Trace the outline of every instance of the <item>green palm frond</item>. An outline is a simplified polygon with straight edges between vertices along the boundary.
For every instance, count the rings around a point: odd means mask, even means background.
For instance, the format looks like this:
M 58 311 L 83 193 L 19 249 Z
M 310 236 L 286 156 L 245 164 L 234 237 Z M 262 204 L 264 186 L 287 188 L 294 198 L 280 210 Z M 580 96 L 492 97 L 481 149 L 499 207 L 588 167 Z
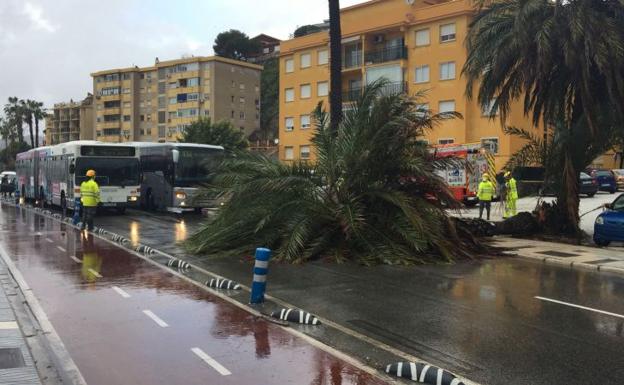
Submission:
M 446 261 L 467 257 L 475 244 L 471 237 L 466 250 L 458 251 L 456 246 L 464 244 L 460 236 L 449 236 L 447 210 L 458 206 L 447 186 L 436 172 L 460 161 L 455 159 L 436 160 L 429 148 L 417 139 L 434 128 L 442 121 L 459 117 L 458 114 L 423 114 L 417 107 L 419 98 L 385 93 L 387 83 L 380 81 L 368 86 L 358 101 L 346 112 L 336 132 L 329 129 L 328 115 L 319 104 L 314 112 L 315 134 L 311 141 L 315 145 L 316 162 L 281 163 L 258 154 L 238 153 L 224 160 L 205 190 L 222 198 L 225 202 L 214 219 L 206 223 L 186 244 L 192 252 L 212 254 L 250 253 L 255 247 L 264 246 L 274 249 L 276 258 L 293 262 L 302 262 L 312 258 L 329 258 L 339 261 L 351 259 L 364 264 L 383 263 L 401 264 L 431 261 L 441 258 Z

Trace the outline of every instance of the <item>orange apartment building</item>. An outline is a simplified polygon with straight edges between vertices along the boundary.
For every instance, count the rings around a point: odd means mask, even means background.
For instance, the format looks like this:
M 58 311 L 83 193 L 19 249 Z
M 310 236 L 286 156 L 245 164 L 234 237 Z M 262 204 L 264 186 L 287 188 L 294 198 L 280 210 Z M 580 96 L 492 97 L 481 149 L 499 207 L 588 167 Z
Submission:
M 373 0 L 341 9 L 342 49 L 343 60 L 342 81 L 343 101 L 346 105 L 357 98 L 365 85 L 382 77 L 388 79 L 393 90 L 413 94 L 424 89 L 428 93 L 422 104 L 433 111 L 458 111 L 464 118 L 446 121 L 424 138 L 432 144 L 480 142 L 495 154 L 497 169 L 502 168 L 510 155 L 523 144 L 520 139 L 504 135 L 499 118 L 490 119 L 488 108 L 483 110 L 475 98 L 469 100 L 465 94 L 466 81 L 460 74 L 467 56 L 464 42 L 474 10 L 471 0 Z M 281 160 L 314 159 L 314 151 L 310 143 L 313 131 L 310 113 L 321 100 L 328 109 L 329 79 L 329 36 L 327 30 L 281 42 L 280 54 L 280 104 L 279 155 Z M 512 110 L 508 124 L 529 129 L 533 127 L 529 119 L 524 118 L 521 106 Z

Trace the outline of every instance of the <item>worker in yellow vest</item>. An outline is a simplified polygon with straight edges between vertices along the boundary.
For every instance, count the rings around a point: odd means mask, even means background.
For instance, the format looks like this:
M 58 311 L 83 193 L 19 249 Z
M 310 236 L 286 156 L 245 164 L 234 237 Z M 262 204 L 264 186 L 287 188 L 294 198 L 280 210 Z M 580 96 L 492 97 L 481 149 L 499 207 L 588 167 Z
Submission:
M 494 192 L 494 186 L 490 179 L 489 174 L 483 173 L 482 180 L 479 185 L 478 188 L 477 196 L 479 200 L 479 218 L 482 219 L 484 208 L 487 212 L 487 220 L 490 220 L 491 202 L 493 198 Z
M 86 174 L 87 180 L 81 183 L 80 190 L 82 207 L 82 230 L 86 229 L 92 231 L 94 228 L 94 219 L 97 207 L 100 202 L 100 192 L 99 187 L 95 179 L 96 174 L 94 170 L 88 170 Z
M 512 172 L 507 171 L 504 175 L 506 181 L 505 184 L 506 195 L 505 204 L 505 212 L 504 219 L 509 218 L 515 216 L 517 212 L 516 204 L 518 199 L 517 184 L 511 173 Z

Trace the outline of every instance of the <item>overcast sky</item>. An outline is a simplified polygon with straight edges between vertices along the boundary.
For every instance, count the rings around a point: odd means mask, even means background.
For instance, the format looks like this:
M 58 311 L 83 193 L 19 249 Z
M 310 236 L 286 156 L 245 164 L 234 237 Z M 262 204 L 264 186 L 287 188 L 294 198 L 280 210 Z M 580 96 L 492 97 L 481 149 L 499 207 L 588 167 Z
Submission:
M 219 32 L 232 28 L 241 30 L 251 36 L 264 33 L 286 40 L 297 26 L 319 22 L 328 18 L 328 0 L 84 0 L 0 0 L 0 107 L 10 95 L 43 101 L 48 108 L 57 102 L 82 99 L 93 89 L 89 73 L 99 70 L 121 67 L 153 65 L 155 57 L 164 60 L 177 58 L 184 54 L 212 55 L 212 42 Z M 341 7 L 363 2 L 363 0 L 341 0 Z

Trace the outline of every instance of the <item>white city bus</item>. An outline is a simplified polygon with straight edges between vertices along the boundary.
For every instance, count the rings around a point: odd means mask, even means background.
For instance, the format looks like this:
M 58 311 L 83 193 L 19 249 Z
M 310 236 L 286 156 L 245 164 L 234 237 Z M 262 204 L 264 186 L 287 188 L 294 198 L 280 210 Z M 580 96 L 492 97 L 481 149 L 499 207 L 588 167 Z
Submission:
M 141 203 L 144 208 L 155 210 L 163 210 L 178 213 L 197 210 L 206 207 L 214 206 L 214 202 L 206 200 L 199 200 L 195 198 L 198 187 L 208 182 L 211 175 L 222 158 L 224 149 L 220 146 L 186 143 L 158 143 L 136 142 L 130 144 L 136 146 L 140 157 L 142 178 L 141 191 Z
M 86 178 L 86 171 L 92 169 L 96 171 L 96 180 L 100 187 L 101 206 L 117 209 L 121 213 L 129 206 L 134 206 L 138 204 L 140 193 L 140 183 L 139 158 L 135 147 L 123 144 L 111 144 L 94 141 L 75 141 L 48 147 L 34 149 L 24 153 L 18 154 L 16 166 L 20 191 L 25 192 L 25 198 L 41 200 L 46 204 L 57 205 L 64 209 L 74 207 L 75 198 L 80 197 L 80 185 Z

